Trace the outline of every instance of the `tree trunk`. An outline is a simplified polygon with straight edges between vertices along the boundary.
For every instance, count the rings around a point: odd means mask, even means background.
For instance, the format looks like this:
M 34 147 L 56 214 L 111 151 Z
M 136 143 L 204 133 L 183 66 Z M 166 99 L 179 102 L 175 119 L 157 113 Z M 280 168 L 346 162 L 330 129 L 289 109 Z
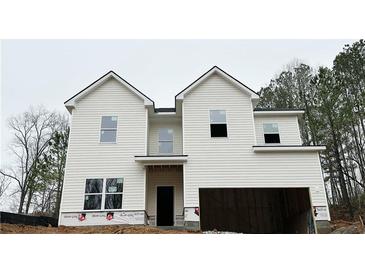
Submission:
M 336 146 L 334 153 L 335 151 L 336 164 L 337 162 L 339 178 L 341 192 L 342 194 L 343 200 L 345 204 L 349 211 L 351 218 L 353 218 L 353 209 L 350 200 L 343 172 L 341 162 L 340 155 L 338 151 L 338 149 Z
M 365 170 L 364 166 L 365 166 L 363 157 L 362 152 L 361 146 L 359 142 L 355 126 L 353 122 L 351 124 L 353 132 L 353 137 L 355 141 L 356 146 L 355 146 L 358 157 L 359 163 L 360 161 L 359 170 L 360 174 L 363 182 L 365 178 Z
M 28 196 L 27 200 L 25 213 L 28 214 L 29 212 L 29 210 L 31 202 L 34 192 L 32 189 L 29 189 Z
M 347 207 L 351 218 L 355 217 L 354 216 L 353 210 L 349 196 L 346 184 L 342 167 L 340 154 L 339 149 L 339 141 L 338 141 L 332 118 L 330 115 L 328 115 L 333 142 L 333 146 L 336 164 L 337 164 L 340 186 L 345 206 Z
M 26 193 L 22 188 L 21 193 L 19 204 L 18 211 L 19 214 L 23 213 L 23 208 L 25 200 L 26 194 Z
M 56 196 L 55 210 L 53 215 L 54 215 L 55 218 L 58 218 L 59 213 L 60 209 L 60 205 L 62 192 L 62 181 L 58 181 Z

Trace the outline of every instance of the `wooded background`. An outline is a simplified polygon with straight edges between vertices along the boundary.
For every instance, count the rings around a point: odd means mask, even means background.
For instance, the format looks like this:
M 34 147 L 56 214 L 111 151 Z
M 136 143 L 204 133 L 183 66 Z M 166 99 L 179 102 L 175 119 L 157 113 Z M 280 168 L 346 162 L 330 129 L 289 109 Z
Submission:
M 352 219 L 362 212 L 365 205 L 365 98 L 365 40 L 360 40 L 351 45 L 344 45 L 343 49 L 334 59 L 332 68 L 323 67 L 315 68 L 299 62 L 290 64 L 278 76 L 271 80 L 268 86 L 261 88 L 260 93 L 261 100 L 257 107 L 280 109 L 305 109 L 305 114 L 300 120 L 300 127 L 303 144 L 308 145 L 324 145 L 328 148 L 321 155 L 321 161 L 328 200 L 333 213 L 344 211 L 342 217 Z M 0 170 L 0 203 L 12 199 L 11 210 L 20 213 L 54 216 L 58 217 L 61 195 L 69 131 L 68 115 L 49 111 L 42 107 L 31 107 L 27 111 L 9 119 L 8 126 L 13 135 L 13 140 L 9 147 L 15 159 L 13 167 Z
M 314 68 L 302 63 L 293 64 L 283 71 L 265 87 L 260 90 L 261 99 L 258 107 L 271 108 L 299 108 L 305 110 L 305 114 L 300 121 L 300 126 L 303 144 L 308 145 L 324 145 L 328 148 L 321 155 L 321 163 L 324 174 L 326 190 L 329 203 L 332 208 L 345 209 L 345 216 L 351 219 L 365 206 L 365 197 L 364 193 L 365 187 L 365 156 L 364 152 L 365 138 L 365 44 L 363 39 L 351 45 L 345 45 L 342 51 L 334 59 L 332 68 L 321 67 Z

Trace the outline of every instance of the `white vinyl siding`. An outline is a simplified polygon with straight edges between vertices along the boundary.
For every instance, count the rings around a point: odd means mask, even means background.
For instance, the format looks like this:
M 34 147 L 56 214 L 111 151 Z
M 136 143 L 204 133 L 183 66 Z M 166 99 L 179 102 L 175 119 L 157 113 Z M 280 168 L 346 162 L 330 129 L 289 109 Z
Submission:
M 269 117 L 265 116 L 254 116 L 257 144 L 258 145 L 265 145 L 263 124 L 274 123 L 278 124 L 280 135 L 280 145 L 302 145 L 299 128 L 297 116 L 293 115 L 289 116 L 273 116 Z
M 134 155 L 144 155 L 145 151 L 146 123 L 146 114 L 143 100 L 131 92 L 116 80 L 112 79 L 100 86 L 77 103 L 72 113 L 72 120 L 65 174 L 61 208 L 61 212 L 78 212 L 83 210 L 85 183 L 86 178 L 125 178 L 125 183 L 123 187 L 123 202 L 122 209 L 129 210 L 144 210 L 145 204 L 144 198 L 145 186 L 144 170 L 134 161 Z M 118 131 L 116 144 L 100 144 L 100 128 L 102 116 L 118 116 Z
M 256 123 L 256 137 L 263 141 L 262 122 L 278 122 L 283 144 L 299 144 L 298 127 L 296 123 L 296 117 L 282 117 L 267 119 L 257 118 L 253 121 L 251 99 L 230 83 L 219 76 L 213 75 L 185 96 L 183 107 L 184 119 L 184 153 L 188 155 L 189 159 L 184 167 L 184 207 L 199 207 L 199 188 L 210 187 L 310 187 L 312 201 L 314 205 L 327 205 L 319 160 L 317 152 L 273 153 L 254 153 L 252 147 L 255 143 L 255 121 Z M 226 109 L 229 138 L 210 138 L 209 129 L 209 123 L 207 123 L 207 112 L 212 109 Z M 288 121 L 290 126 L 285 126 Z
M 149 155 L 156 155 L 160 154 L 159 149 L 159 130 L 162 128 L 168 128 L 173 130 L 173 150 L 172 154 L 178 155 L 182 155 L 182 131 L 181 120 L 175 121 L 170 121 L 165 118 L 157 121 L 150 120 L 149 127 L 148 147 L 148 151 Z M 163 154 L 165 153 L 160 153 Z

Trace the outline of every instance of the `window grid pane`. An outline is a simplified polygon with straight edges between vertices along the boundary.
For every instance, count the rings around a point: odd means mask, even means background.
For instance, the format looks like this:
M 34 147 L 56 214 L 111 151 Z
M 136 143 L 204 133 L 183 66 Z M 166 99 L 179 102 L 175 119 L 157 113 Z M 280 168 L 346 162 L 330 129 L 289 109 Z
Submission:
M 173 142 L 169 141 L 160 141 L 159 144 L 159 153 L 173 153 Z
M 106 193 L 119 193 L 123 192 L 123 178 L 110 178 L 106 180 Z
M 117 116 L 102 116 L 101 128 L 104 129 L 117 129 Z
M 85 192 L 86 193 L 102 193 L 103 181 L 103 179 L 86 179 Z
M 121 209 L 122 207 L 122 194 L 106 194 L 105 201 L 105 209 Z
M 84 208 L 84 210 L 92 210 L 101 209 L 102 194 L 97 194 L 99 195 L 85 195 Z
M 225 110 L 211 110 L 210 113 L 210 123 L 213 124 L 226 124 L 226 114 Z
M 264 123 L 263 126 L 265 135 L 267 132 L 268 134 L 273 133 L 279 133 L 278 124 L 276 123 Z
M 163 128 L 159 130 L 159 141 L 173 141 L 173 130 L 171 129 L 165 128 Z
M 116 132 L 118 131 L 114 130 L 101 130 L 100 135 L 100 142 L 116 142 Z

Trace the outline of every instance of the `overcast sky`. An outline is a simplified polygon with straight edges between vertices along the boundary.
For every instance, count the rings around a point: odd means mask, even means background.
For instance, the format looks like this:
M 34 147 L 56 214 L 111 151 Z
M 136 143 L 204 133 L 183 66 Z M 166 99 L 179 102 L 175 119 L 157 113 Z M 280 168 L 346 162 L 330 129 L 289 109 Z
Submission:
M 12 138 L 7 129 L 6 120 L 11 116 L 22 112 L 32 105 L 42 104 L 52 110 L 65 111 L 63 102 L 108 71 L 113 70 L 156 102 L 156 107 L 173 107 L 175 95 L 214 65 L 218 66 L 248 86 L 256 91 L 268 83 L 273 76 L 281 71 L 286 65 L 294 60 L 298 59 L 312 66 L 331 66 L 335 56 L 342 48 L 344 44 L 354 42 L 351 40 L 8 40 L 2 41 L 1 52 L 1 131 L 1 166 L 7 165 L 9 157 L 7 145 Z

